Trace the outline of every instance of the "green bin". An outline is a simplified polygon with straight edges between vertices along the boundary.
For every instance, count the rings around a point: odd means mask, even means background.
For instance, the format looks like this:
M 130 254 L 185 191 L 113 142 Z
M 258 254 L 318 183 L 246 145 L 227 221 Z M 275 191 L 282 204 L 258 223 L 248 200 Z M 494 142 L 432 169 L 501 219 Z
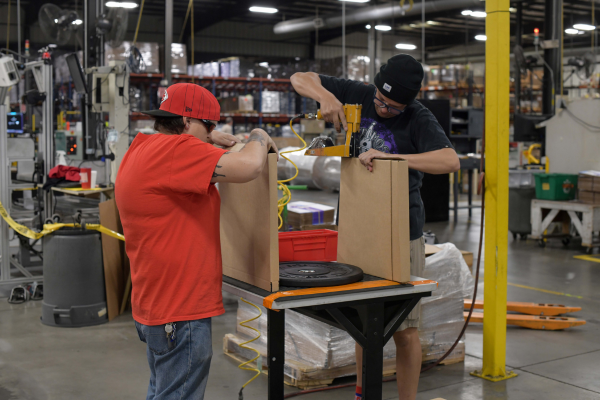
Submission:
M 551 174 L 535 174 L 535 180 L 536 198 L 544 200 L 571 200 L 575 198 L 577 189 L 578 175 L 576 174 L 567 174 L 553 173 Z

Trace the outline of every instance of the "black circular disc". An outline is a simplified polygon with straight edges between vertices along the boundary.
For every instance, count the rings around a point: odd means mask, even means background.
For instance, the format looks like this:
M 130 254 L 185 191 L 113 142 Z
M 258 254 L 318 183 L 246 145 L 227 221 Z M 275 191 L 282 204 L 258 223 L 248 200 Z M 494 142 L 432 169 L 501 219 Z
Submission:
M 279 269 L 280 285 L 284 286 L 301 287 L 313 287 L 334 286 L 348 284 L 357 282 L 363 279 L 363 271 L 358 267 L 346 264 L 333 262 L 299 261 L 282 262 Z

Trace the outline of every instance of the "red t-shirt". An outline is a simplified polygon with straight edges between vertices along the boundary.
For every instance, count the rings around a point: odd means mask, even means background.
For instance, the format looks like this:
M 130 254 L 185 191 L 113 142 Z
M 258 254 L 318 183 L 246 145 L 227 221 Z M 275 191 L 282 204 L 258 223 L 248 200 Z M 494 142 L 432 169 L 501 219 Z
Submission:
M 126 250 L 131 262 L 132 293 L 131 300 L 134 320 L 145 325 L 160 325 L 165 323 L 206 318 L 223 314 L 222 293 L 222 270 L 219 223 L 220 219 L 220 197 L 218 191 L 210 181 L 216 165 L 224 151 L 204 142 L 190 135 L 138 134 L 121 162 L 115 185 L 115 196 L 126 240 Z

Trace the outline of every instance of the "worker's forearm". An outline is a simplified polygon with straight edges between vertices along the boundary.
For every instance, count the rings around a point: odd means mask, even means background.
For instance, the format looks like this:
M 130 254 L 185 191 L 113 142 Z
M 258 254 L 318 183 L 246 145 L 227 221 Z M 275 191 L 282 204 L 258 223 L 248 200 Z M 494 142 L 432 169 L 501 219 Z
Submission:
M 443 174 L 455 172 L 460 168 L 460 163 L 458 157 L 453 149 L 442 149 L 435 151 L 417 154 L 396 155 L 396 158 L 404 159 L 408 161 L 408 168 L 431 174 Z
M 322 86 L 320 78 L 317 73 L 309 72 L 304 73 L 295 73 L 290 79 L 293 86 L 297 93 L 304 97 L 310 98 L 319 102 L 323 102 L 323 99 L 333 95 Z

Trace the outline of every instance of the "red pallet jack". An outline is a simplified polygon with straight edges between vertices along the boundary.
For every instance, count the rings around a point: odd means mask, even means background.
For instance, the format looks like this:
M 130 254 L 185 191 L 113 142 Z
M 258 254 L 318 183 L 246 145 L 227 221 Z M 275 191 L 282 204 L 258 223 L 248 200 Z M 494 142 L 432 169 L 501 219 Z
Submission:
M 562 314 L 570 313 L 580 311 L 582 307 L 574 307 L 555 304 L 534 303 L 520 302 L 507 302 L 507 311 L 516 312 L 521 314 L 507 314 L 507 325 L 515 325 L 530 329 L 549 330 L 562 330 L 568 328 L 587 324 L 585 320 L 569 317 L 561 317 Z M 479 313 L 473 312 L 470 322 L 479 323 L 483 323 L 484 313 Z M 474 307 L 476 309 L 484 309 L 484 304 L 482 300 L 476 300 Z M 465 309 L 471 308 L 472 300 L 464 299 L 464 305 Z M 469 312 L 465 312 L 463 317 L 467 318 Z

